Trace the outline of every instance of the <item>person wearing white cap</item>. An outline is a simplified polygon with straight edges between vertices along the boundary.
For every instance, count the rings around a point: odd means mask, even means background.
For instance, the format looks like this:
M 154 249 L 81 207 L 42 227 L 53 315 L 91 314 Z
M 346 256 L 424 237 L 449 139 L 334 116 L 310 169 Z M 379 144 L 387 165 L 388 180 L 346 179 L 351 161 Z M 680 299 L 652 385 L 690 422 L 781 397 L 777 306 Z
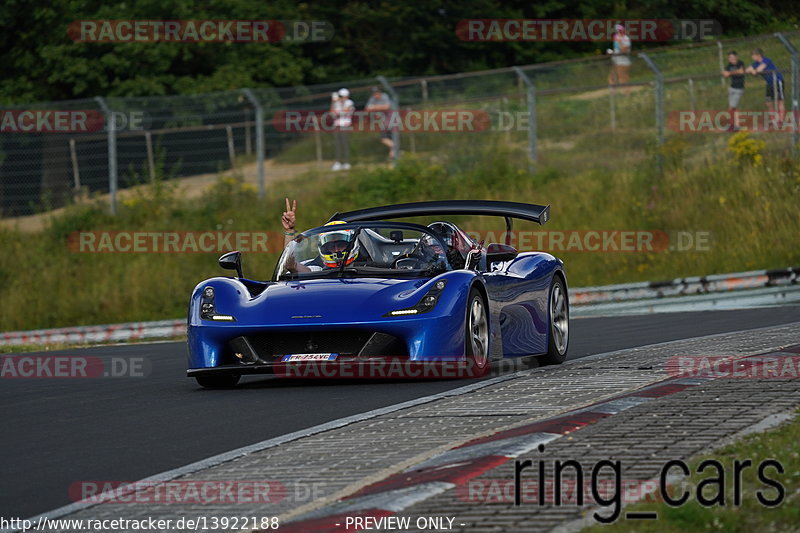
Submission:
M 630 53 L 631 55 L 631 40 L 625 31 L 625 27 L 621 24 L 615 24 L 615 33 L 613 37 L 613 50 L 608 48 L 607 53 L 612 55 L 612 69 L 609 75 L 609 85 L 626 84 L 629 82 L 629 72 L 631 64 Z
M 334 171 L 351 169 L 349 161 L 349 144 L 348 133 L 352 127 L 352 116 L 355 109 L 353 101 L 349 98 L 350 94 L 349 89 L 343 88 L 337 92 L 332 94 L 331 113 L 334 119 L 334 139 L 335 143 L 336 159 L 332 169 Z

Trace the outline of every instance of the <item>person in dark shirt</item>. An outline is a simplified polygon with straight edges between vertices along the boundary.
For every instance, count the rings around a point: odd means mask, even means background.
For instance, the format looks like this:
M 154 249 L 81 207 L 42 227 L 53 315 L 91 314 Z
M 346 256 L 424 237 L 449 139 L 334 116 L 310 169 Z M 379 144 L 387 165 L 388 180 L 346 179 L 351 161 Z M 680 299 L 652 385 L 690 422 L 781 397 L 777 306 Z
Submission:
M 728 55 L 728 63 L 722 73 L 723 77 L 730 78 L 730 86 L 728 89 L 728 101 L 731 120 L 729 131 L 733 131 L 737 130 L 736 110 L 744 93 L 745 85 L 745 67 L 743 62 L 739 59 L 736 51 L 731 51 Z
M 777 128 L 782 123 L 785 114 L 784 97 L 784 79 L 782 74 L 771 59 L 764 56 L 762 48 L 755 48 L 752 53 L 753 64 L 747 68 L 745 72 L 754 75 L 761 75 L 766 83 L 766 107 L 771 116 L 777 110 L 777 121 L 773 126 Z
M 392 109 L 392 102 L 388 95 L 381 91 L 379 87 L 372 87 L 372 95 L 366 103 L 365 111 L 369 113 L 384 113 L 384 121 L 389 121 L 389 114 Z M 393 162 L 397 157 L 394 147 L 394 142 L 392 138 L 392 130 L 388 127 L 383 127 L 380 133 L 380 142 L 389 149 L 389 154 L 388 158 L 389 162 Z

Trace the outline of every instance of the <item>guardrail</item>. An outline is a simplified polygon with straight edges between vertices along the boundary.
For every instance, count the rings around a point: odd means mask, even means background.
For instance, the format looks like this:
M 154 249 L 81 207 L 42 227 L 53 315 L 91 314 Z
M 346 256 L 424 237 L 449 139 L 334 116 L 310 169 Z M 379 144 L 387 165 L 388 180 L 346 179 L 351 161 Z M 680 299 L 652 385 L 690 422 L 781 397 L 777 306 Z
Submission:
M 763 270 L 696 277 L 679 278 L 660 282 L 646 282 L 571 289 L 570 304 L 574 306 L 590 306 L 597 303 L 615 302 L 727 292 L 767 287 L 794 285 L 800 283 L 800 266 L 776 270 Z M 82 344 L 124 342 L 147 339 L 169 338 L 184 335 L 186 331 L 186 319 L 72 327 L 0 333 L 0 346 L 51 344 Z
M 677 278 L 669 281 L 653 282 L 645 282 L 571 289 L 570 305 L 588 305 L 596 303 L 616 302 L 677 296 L 715 293 L 747 289 L 797 284 L 800 279 L 800 267 L 790 267 L 785 269 L 771 270 L 762 270 L 697 277 Z
M 30 345 L 45 344 L 83 344 L 115 342 L 126 342 L 134 340 L 168 338 L 186 334 L 186 318 L 182 319 L 103 325 L 83 326 L 0 333 L 0 346 Z

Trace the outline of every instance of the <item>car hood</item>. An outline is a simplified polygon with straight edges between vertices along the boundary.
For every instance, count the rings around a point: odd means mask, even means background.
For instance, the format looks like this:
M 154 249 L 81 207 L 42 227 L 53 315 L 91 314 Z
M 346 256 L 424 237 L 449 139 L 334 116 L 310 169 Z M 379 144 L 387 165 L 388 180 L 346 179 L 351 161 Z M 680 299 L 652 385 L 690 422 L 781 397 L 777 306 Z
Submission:
M 430 285 L 431 279 L 355 279 L 339 278 L 283 281 L 271 284 L 257 297 L 250 299 L 245 298 L 246 291 L 240 291 L 236 304 L 240 309 L 231 309 L 237 320 L 238 325 L 261 324 L 285 324 L 298 325 L 308 323 L 336 323 L 359 322 L 373 318 L 377 319 L 389 311 L 416 304 Z M 227 303 L 218 295 L 218 312 L 226 313 Z

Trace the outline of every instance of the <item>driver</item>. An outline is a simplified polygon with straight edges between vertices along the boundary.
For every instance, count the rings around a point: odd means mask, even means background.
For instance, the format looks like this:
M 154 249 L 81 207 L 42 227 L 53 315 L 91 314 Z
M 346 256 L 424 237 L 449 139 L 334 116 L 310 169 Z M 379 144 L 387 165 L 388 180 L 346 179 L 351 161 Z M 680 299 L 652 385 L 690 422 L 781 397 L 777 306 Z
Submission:
M 333 230 L 316 235 L 319 254 L 316 258 L 301 262 L 295 261 L 293 256 L 287 257 L 286 269 L 291 273 L 320 271 L 326 268 L 340 268 L 343 260 L 346 266 L 350 266 L 358 260 L 358 264 L 365 264 L 368 260 L 367 253 L 361 253 L 359 239 L 352 244 L 352 248 L 345 259 L 345 254 L 355 235 L 355 230 L 349 229 Z M 287 246 L 295 237 L 296 233 L 295 228 L 297 202 L 293 201 L 290 208 L 289 198 L 285 201 L 287 209 L 282 215 L 282 224 L 284 228 L 285 239 Z M 324 226 L 333 226 L 347 223 L 343 221 L 331 221 Z
M 347 267 L 354 262 L 358 257 L 360 249 L 360 244 L 357 239 L 352 244 L 352 248 L 346 258 L 345 255 L 347 250 L 355 236 L 355 230 L 350 229 L 346 230 L 335 230 L 318 234 L 318 244 L 319 256 L 310 263 L 315 263 L 328 268 L 336 268 L 342 266 L 342 260 Z M 324 226 L 332 226 L 342 224 L 347 224 L 343 221 L 331 221 Z
M 307 272 L 320 271 L 327 268 L 341 268 L 343 261 L 345 266 L 353 265 L 359 257 L 360 251 L 360 244 L 357 238 L 354 243 L 355 229 L 343 229 L 324 232 L 317 235 L 318 256 L 313 259 L 301 262 L 294 261 L 292 256 L 288 257 L 291 261 L 287 261 L 286 267 L 289 272 Z M 324 225 L 330 226 L 346 223 L 342 221 L 333 221 Z M 347 252 L 352 243 L 352 248 Z M 364 260 L 358 263 L 363 264 Z

